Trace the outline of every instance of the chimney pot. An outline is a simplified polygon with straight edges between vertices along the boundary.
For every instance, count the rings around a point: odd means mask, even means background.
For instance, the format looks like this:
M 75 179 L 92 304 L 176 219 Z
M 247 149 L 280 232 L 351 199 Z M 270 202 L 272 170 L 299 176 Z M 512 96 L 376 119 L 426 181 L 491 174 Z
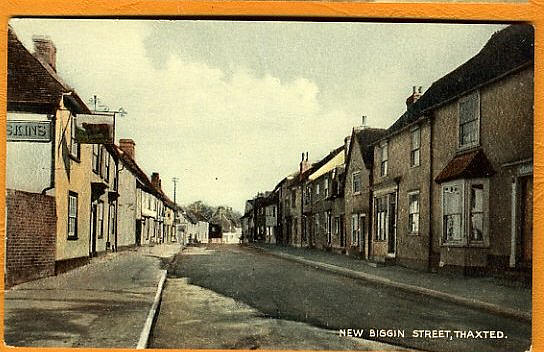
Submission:
M 48 36 L 42 35 L 34 35 L 32 38 L 34 45 L 34 51 L 35 49 L 34 55 L 46 63 L 56 72 L 56 48 L 54 44 Z

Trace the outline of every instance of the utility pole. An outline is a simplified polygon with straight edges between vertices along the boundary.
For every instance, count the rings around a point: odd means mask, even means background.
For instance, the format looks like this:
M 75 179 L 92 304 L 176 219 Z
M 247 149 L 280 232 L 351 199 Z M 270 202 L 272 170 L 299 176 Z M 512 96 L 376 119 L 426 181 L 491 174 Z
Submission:
M 174 208 L 175 206 L 174 212 L 174 216 L 173 220 L 174 226 L 175 235 L 177 236 L 177 213 L 178 209 L 176 199 L 176 189 L 177 183 L 179 179 L 177 177 L 173 177 L 172 180 L 174 184 Z

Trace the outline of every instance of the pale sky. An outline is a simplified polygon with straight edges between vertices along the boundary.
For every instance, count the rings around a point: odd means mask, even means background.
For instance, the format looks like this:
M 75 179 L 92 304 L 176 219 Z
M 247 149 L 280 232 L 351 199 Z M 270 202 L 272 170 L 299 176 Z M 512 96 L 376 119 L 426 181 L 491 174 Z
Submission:
M 200 199 L 212 205 L 227 205 L 241 211 L 245 201 L 259 191 L 271 190 L 284 177 L 297 170 L 301 153 L 308 151 L 310 161 L 316 161 L 341 144 L 353 127 L 360 124 L 362 114 L 367 116 L 367 126 L 388 128 L 404 111 L 406 99 L 415 85 L 427 89 L 432 83 L 476 54 L 493 33 L 505 26 L 484 24 L 423 24 L 336 22 L 280 22 L 184 20 L 175 21 L 135 20 L 13 19 L 9 22 L 21 41 L 32 51 L 32 34 L 49 35 L 57 47 L 57 72 L 86 101 L 95 94 L 111 109 L 124 108 L 129 114 L 117 121 L 116 138 L 134 138 L 136 145 L 136 160 L 147 173 L 160 172 L 164 192 L 173 197 L 173 177 L 179 177 L 177 201 L 183 205 Z

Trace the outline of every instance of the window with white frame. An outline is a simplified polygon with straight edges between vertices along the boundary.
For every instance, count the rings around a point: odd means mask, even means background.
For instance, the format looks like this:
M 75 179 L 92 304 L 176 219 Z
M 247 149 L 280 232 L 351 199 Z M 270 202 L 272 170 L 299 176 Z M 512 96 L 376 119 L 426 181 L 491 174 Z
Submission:
M 334 233 L 335 235 L 339 235 L 340 233 L 340 216 L 339 218 L 338 216 L 334 218 Z
M 408 192 L 409 212 L 409 233 L 415 234 L 419 233 L 419 226 L 420 202 L 420 198 L 419 191 Z
M 355 193 L 360 193 L 361 191 L 361 183 L 360 172 L 358 171 L 352 173 L 352 192 Z
M 100 146 L 97 144 L 93 144 L 92 147 L 92 169 L 97 175 L 99 172 L 99 164 Z
M 326 199 L 329 195 L 329 181 L 328 177 L 325 177 L 324 182 L 324 196 Z
M 383 142 L 380 149 L 381 153 L 380 176 L 382 176 L 382 177 L 387 175 L 388 169 L 388 142 Z
M 110 157 L 108 153 L 105 153 L 105 165 L 104 178 L 107 182 L 109 181 L 110 173 Z
M 458 183 L 450 183 L 442 187 L 442 201 L 443 223 L 443 240 L 445 243 L 458 242 L 462 241 L 463 237 L 463 184 L 461 181 Z
M 80 145 L 76 138 L 76 124 L 75 120 L 76 116 L 74 114 L 71 118 L 71 127 L 70 132 L 71 130 L 70 137 L 70 154 L 75 158 L 79 160 L 80 158 Z
M 311 185 L 307 185 L 306 188 L 304 203 L 306 205 L 310 203 L 311 201 Z
M 479 93 L 477 91 L 460 99 L 458 104 L 459 124 L 459 148 L 464 148 L 474 146 L 479 144 L 479 138 L 480 102 Z
M 104 152 L 104 148 L 101 144 L 99 147 L 99 173 L 102 178 L 104 178 L 105 165 L 104 158 L 106 153 Z
M 472 183 L 470 189 L 470 202 L 469 206 L 470 212 L 469 216 L 470 222 L 470 227 L 469 231 L 470 237 L 470 241 L 475 242 L 479 242 L 484 240 L 483 233 L 484 235 L 484 184 L 478 183 Z
M 358 244 L 359 238 L 359 229 L 360 231 L 359 222 L 359 214 L 352 214 L 351 229 L 351 242 L 352 246 L 356 246 Z
M 104 205 L 103 201 L 98 201 L 97 208 L 97 238 L 103 238 L 103 233 L 104 215 Z
M 109 228 L 108 226 L 110 238 L 113 239 L 115 235 L 116 221 L 115 203 L 114 205 L 113 203 L 109 205 Z
M 419 166 L 420 164 L 420 143 L 421 135 L 419 127 L 417 127 L 411 130 L 411 165 L 412 167 Z
M 320 183 L 316 181 L 315 191 L 316 195 L 317 196 L 319 196 L 320 192 Z M 317 197 L 315 197 L 317 198 L 319 197 Z
M 376 214 L 375 218 L 376 226 L 376 240 L 382 241 L 386 239 L 387 223 L 387 196 L 382 196 L 384 197 L 375 198 L 376 206 L 375 204 Z
M 69 192 L 68 197 L 68 214 L 67 235 L 68 239 L 77 239 L 78 237 L 77 225 L 78 213 L 78 194 L 74 192 Z

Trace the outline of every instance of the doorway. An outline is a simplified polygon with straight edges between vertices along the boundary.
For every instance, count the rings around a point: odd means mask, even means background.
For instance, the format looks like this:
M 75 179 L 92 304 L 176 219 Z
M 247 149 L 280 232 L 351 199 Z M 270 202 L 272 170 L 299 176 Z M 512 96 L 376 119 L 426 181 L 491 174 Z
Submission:
M 387 246 L 388 250 L 387 253 L 389 257 L 394 257 L 396 253 L 396 193 L 391 193 L 388 197 L 388 225 L 387 230 L 388 242 Z
M 89 255 L 91 258 L 96 256 L 96 241 L 97 235 L 96 231 L 97 227 L 97 203 L 98 202 L 94 201 L 91 204 L 91 219 L 90 223 L 91 227 L 90 246 L 90 250 Z

